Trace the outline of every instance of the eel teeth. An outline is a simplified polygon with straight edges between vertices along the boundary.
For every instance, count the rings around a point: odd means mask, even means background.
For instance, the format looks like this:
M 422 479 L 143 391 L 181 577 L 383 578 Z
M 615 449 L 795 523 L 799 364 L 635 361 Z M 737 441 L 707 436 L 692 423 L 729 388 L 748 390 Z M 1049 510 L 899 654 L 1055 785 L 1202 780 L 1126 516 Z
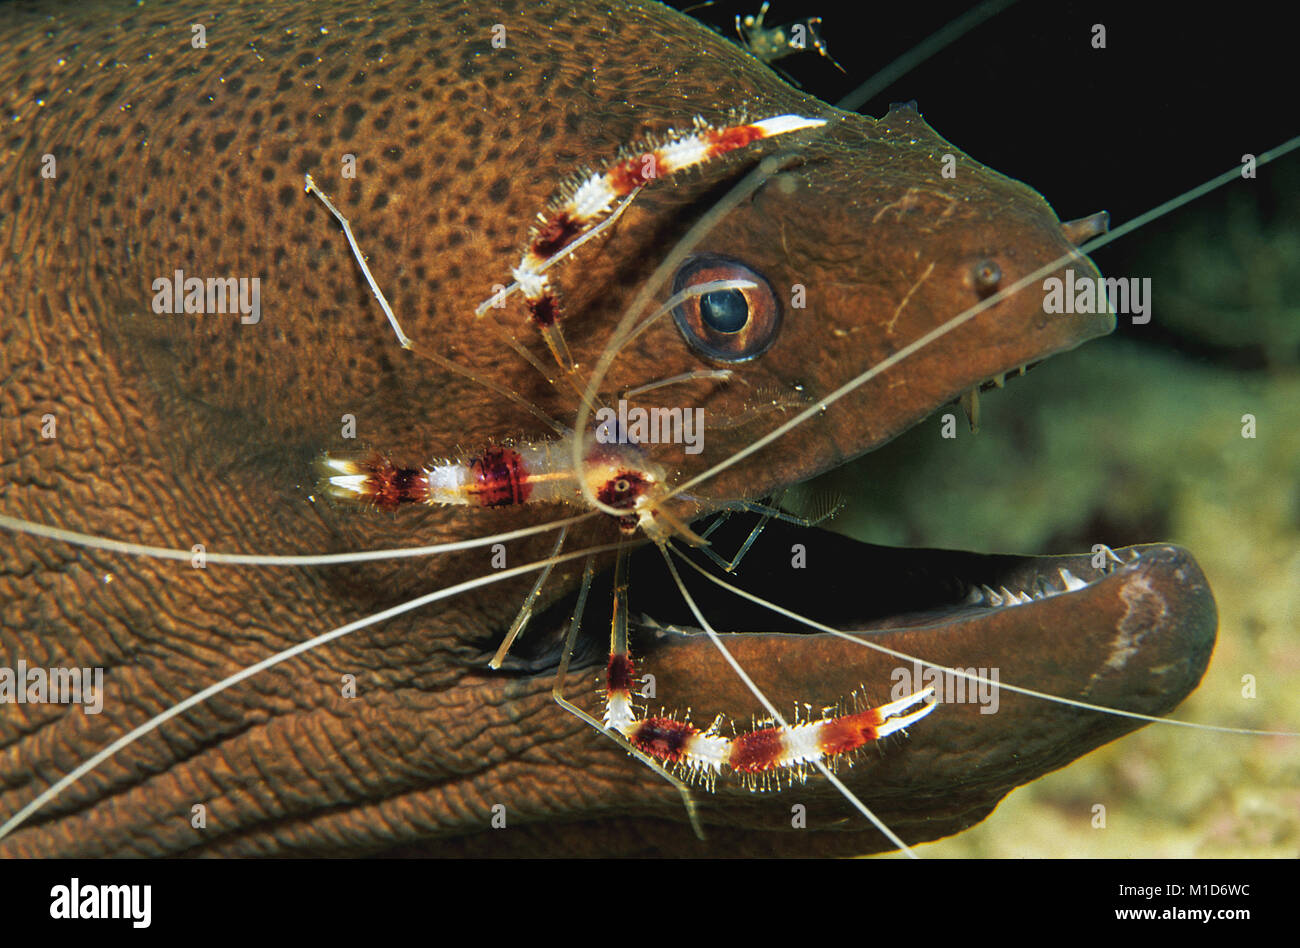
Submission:
M 1005 584 L 996 590 L 986 584 L 971 587 L 963 601 L 964 605 L 996 607 L 1013 606 L 1041 601 L 1065 593 L 1074 592 L 1088 587 L 1089 583 L 1076 577 L 1069 569 L 1062 567 L 1057 570 L 1063 586 L 1059 589 L 1048 579 L 1041 575 L 1034 578 L 1032 592 L 1024 590 L 1012 591 Z M 1108 549 L 1108 553 L 1118 562 L 1123 563 L 1122 558 Z
M 1102 568 L 1101 568 L 1104 573 L 1108 574 L 1114 571 L 1115 566 L 1122 566 L 1124 562 L 1111 548 L 1103 544 L 1099 544 L 1104 552 L 1106 558 Z
M 1068 569 L 1060 568 L 1058 571 L 1065 585 L 1067 591 L 1071 592 L 1085 588 L 1088 584 L 1074 576 Z
M 987 605 L 991 607 L 1000 607 L 1030 604 L 1036 599 L 1042 599 L 1057 593 L 1048 585 L 1048 593 L 1038 592 L 1032 596 L 1026 591 L 1011 591 L 1004 585 L 997 591 L 986 585 L 982 585 L 978 587 L 972 587 L 963 604 L 972 605 Z
M 990 378 L 993 385 L 1000 389 L 1004 387 L 1005 381 L 1005 373 L 999 373 Z

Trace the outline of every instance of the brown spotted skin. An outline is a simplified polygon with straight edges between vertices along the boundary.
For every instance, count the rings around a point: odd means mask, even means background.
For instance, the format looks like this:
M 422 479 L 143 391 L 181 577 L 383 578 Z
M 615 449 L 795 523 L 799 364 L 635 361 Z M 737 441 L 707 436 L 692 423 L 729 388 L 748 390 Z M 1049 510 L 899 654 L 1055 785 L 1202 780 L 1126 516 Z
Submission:
M 396 2 L 228 3 L 202 17 L 208 47 L 192 48 L 193 9 L 165 4 L 7 4 L 0 10 L 2 381 L 0 510 L 101 536 L 207 551 L 302 553 L 405 546 L 482 535 L 556 517 L 556 509 L 362 511 L 318 502 L 311 465 L 322 451 L 356 449 L 340 432 L 351 415 L 361 441 L 405 467 L 547 430 L 506 402 L 418 356 L 421 349 L 456 358 L 571 420 L 574 397 L 552 390 L 471 313 L 518 260 L 538 211 L 580 165 L 599 165 L 629 141 L 743 107 L 756 117 L 794 111 L 832 120 L 823 131 L 739 151 L 701 172 L 647 188 L 600 250 L 581 254 L 554 274 L 575 359 L 590 367 L 620 310 L 717 189 L 778 145 L 799 148 L 803 164 L 735 210 L 700 247 L 747 261 L 779 288 L 805 284 L 810 300 L 764 357 L 742 368 L 751 383 L 819 396 L 974 301 L 969 268 L 993 256 L 1008 282 L 1065 250 L 1054 214 L 1034 191 L 980 167 L 904 109 L 879 121 L 842 114 L 798 92 L 695 22 L 650 3 L 417 4 Z M 78 782 L 0 844 L 7 855 L 360 854 L 379 852 L 785 854 L 871 851 L 883 844 L 822 784 L 806 788 L 835 834 L 788 833 L 788 803 L 731 786 L 701 798 L 711 842 L 694 840 L 675 791 L 550 702 L 550 673 L 488 671 L 485 663 L 531 580 L 525 577 L 344 638 L 223 693 L 143 739 Z M 320 569 L 194 568 L 7 536 L 0 546 L 0 653 L 36 663 L 105 666 L 106 708 L 97 717 L 51 705 L 0 708 L 0 817 L 6 817 L 91 753 L 179 699 L 279 649 L 391 604 L 490 571 L 487 550 L 436 559 Z M 980 379 L 1109 330 L 1107 319 L 1048 320 L 1028 293 L 965 327 L 707 486 L 708 497 L 755 496 L 880 445 Z M 1008 789 L 1122 731 L 1027 704 L 995 721 L 936 711 L 908 744 L 853 770 L 853 784 L 907 840 L 945 835 L 981 818 Z M 1106 589 L 1083 615 L 1003 619 L 1005 640 L 975 628 L 942 643 L 912 632 L 910 646 L 959 665 L 1001 665 L 1050 690 L 1088 688 L 1124 611 L 1122 590 Z M 736 648 L 778 704 L 833 702 L 861 682 L 886 681 L 891 663 L 784 636 L 747 639 Z M 702 721 L 723 710 L 744 721 L 759 708 L 700 641 L 643 656 Z M 152 280 L 186 275 L 260 278 L 262 321 L 151 313 Z M 701 367 L 670 320 L 662 320 L 615 363 L 606 392 Z M 417 351 L 401 351 L 361 278 L 336 224 L 302 184 L 309 172 L 346 215 Z M 701 457 L 658 457 L 677 478 L 726 456 L 779 419 L 712 433 Z M 743 388 L 675 390 L 673 400 L 731 414 L 745 409 Z M 1151 628 L 1181 616 L 1173 585 L 1151 579 Z M 597 667 L 571 674 L 567 693 L 598 715 Z M 1075 648 L 1034 661 L 1042 630 L 1070 626 Z M 545 359 L 519 299 L 497 317 Z M 509 546 L 512 565 L 545 555 L 552 536 Z M 547 598 L 575 588 L 581 563 L 555 570 Z M 1123 700 L 1133 684 L 1118 674 L 1095 699 Z M 940 178 L 938 157 L 951 150 L 960 162 L 957 183 Z M 495 803 L 507 805 L 510 833 L 486 832 Z M 618 535 L 604 520 L 569 546 Z M 1167 708 L 1180 692 L 1171 683 L 1147 705 Z M 608 605 L 592 603 L 588 621 L 600 635 Z M 718 88 L 749 90 L 747 102 L 718 99 Z M 55 440 L 38 436 L 46 413 L 58 420 Z M 194 805 L 207 806 L 207 829 L 190 826 Z M 343 675 L 356 676 L 357 698 L 340 697 Z M 493 23 L 506 25 L 506 48 L 490 45 Z M 1042 753 L 1026 762 L 1012 752 L 1026 743 Z M 344 155 L 355 155 L 356 178 L 342 176 Z

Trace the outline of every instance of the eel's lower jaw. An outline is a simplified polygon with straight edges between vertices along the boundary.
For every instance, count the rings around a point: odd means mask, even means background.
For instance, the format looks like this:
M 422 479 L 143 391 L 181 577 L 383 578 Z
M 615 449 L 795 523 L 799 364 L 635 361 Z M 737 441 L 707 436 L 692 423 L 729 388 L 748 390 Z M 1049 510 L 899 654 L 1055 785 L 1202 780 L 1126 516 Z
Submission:
M 991 681 L 1108 708 L 1159 716 L 1171 710 L 1197 686 L 1216 642 L 1217 612 L 1206 579 L 1189 553 L 1173 545 L 1153 544 L 1100 553 L 1071 556 L 1025 557 L 877 548 L 822 531 L 798 530 L 772 524 L 728 582 L 826 625 L 935 665 L 964 670 Z M 860 703 L 879 704 L 933 684 L 941 706 L 906 733 L 855 759 L 850 785 L 891 825 L 912 840 L 938 838 L 981 819 L 1006 792 L 1144 724 L 1142 720 L 1087 710 L 953 676 L 806 626 L 742 600 L 695 575 L 687 583 L 735 658 L 783 714 L 797 707 L 805 719 L 855 693 Z M 763 708 L 705 636 L 672 629 L 695 625 L 667 589 L 647 589 L 649 562 L 640 569 L 631 606 L 656 618 L 633 639 L 645 670 L 655 673 L 657 706 L 685 711 L 702 726 L 721 713 L 743 730 Z M 815 780 L 797 792 L 826 799 L 830 806 L 834 790 Z M 792 569 L 791 544 L 804 544 L 807 566 Z

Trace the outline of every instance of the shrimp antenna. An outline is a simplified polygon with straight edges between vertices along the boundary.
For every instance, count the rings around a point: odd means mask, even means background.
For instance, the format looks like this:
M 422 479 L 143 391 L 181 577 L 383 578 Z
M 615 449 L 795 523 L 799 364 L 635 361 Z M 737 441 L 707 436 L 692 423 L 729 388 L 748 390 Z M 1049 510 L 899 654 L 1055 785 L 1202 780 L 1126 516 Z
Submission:
M 880 70 L 837 103 L 837 107 L 849 111 L 855 111 L 902 76 L 912 71 L 922 63 L 966 34 L 1004 10 L 1015 4 L 1018 0 L 987 0 L 949 22 L 942 28 Z
M 1179 208 L 1201 196 L 1241 177 L 1239 165 L 1220 174 L 1202 184 L 1181 194 L 1042 266 L 906 344 L 762 437 L 667 492 L 663 499 L 686 490 L 712 477 L 760 450 L 810 419 L 822 413 L 830 406 L 866 383 L 977 316 L 1023 289 L 1036 284 L 1081 253 L 1087 254 L 1120 238 Z M 1300 135 L 1256 156 L 1257 166 L 1262 166 L 1300 147 Z M 603 356 L 596 372 L 607 370 L 608 363 Z M 586 417 L 580 409 L 577 425 L 585 425 Z
M 7 835 L 78 780 L 107 760 L 178 715 L 237 684 L 287 660 L 357 631 L 436 602 L 506 579 L 562 562 L 590 556 L 619 548 L 619 544 L 607 544 L 487 574 L 407 601 L 303 641 L 251 665 L 176 703 L 116 740 L 80 764 L 32 800 L 0 826 L 0 840 Z
M 354 236 L 348 220 L 336 207 L 308 173 L 305 177 L 305 192 L 315 194 L 342 227 L 349 245 L 366 281 L 393 329 L 402 348 L 414 351 L 414 343 L 403 330 L 391 306 L 373 276 Z M 433 352 L 419 351 L 418 355 L 448 370 L 467 378 L 522 407 L 561 435 L 566 434 L 567 428 L 549 416 L 534 404 L 507 387 L 499 384 L 478 372 Z M 532 359 L 531 353 L 524 351 L 527 358 Z

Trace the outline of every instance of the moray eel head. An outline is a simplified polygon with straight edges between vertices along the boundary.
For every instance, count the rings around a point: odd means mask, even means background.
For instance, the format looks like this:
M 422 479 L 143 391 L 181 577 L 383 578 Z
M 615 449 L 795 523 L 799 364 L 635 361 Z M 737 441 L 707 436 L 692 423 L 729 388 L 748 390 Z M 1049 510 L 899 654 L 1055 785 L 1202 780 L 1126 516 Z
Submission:
M 1074 244 L 1102 225 L 1095 219 L 1063 225 L 1038 193 L 985 167 L 939 137 L 909 105 L 876 119 L 841 112 L 784 84 L 751 56 L 668 8 L 619 0 L 556 5 L 375 2 L 297 3 L 228 2 L 195 46 L 186 14 L 109 0 L 102 4 L 10 4 L 0 34 L 0 78 L 14 178 L 0 223 L 6 308 L 4 417 L 24 419 L 0 462 L 5 514 L 49 525 L 174 548 L 277 554 L 382 549 L 482 537 L 576 512 L 558 505 L 361 510 L 323 502 L 312 462 L 362 443 L 410 466 L 555 433 L 498 391 L 504 385 L 567 425 L 581 400 L 555 367 L 518 299 L 478 320 L 474 309 L 510 276 L 563 185 L 691 130 L 796 114 L 821 124 L 737 148 L 695 169 L 649 182 L 612 226 L 550 273 L 579 380 L 605 355 L 612 329 L 644 289 L 655 307 L 691 283 L 742 279 L 745 288 L 687 299 L 618 351 L 598 392 L 606 404 L 637 388 L 636 405 L 704 410 L 703 442 L 643 445 L 672 495 L 662 510 L 698 530 L 726 503 L 759 499 L 874 449 L 969 392 L 1112 329 L 1113 316 L 1048 314 L 1043 279 L 1098 275 Z M 0 840 L 0 854 L 543 853 L 789 854 L 876 851 L 886 842 L 821 778 L 769 795 L 726 781 L 697 796 L 709 841 L 694 838 L 675 790 L 551 700 L 550 689 L 582 572 L 580 561 L 555 568 L 525 634 L 501 670 L 487 667 L 533 579 L 487 587 L 338 639 L 235 685 L 127 746 Z M 1168 545 L 1043 559 L 871 548 L 829 533 L 771 523 L 734 580 L 785 608 L 941 666 L 996 671 L 1001 682 L 1109 707 L 1161 715 L 1196 686 L 1214 640 L 1214 602 L 1191 556 Z M 53 706 L 0 713 L 0 818 L 19 811 L 55 778 L 187 695 L 296 643 L 417 596 L 493 572 L 487 550 L 337 567 L 192 567 L 16 535 L 0 552 L 6 611 L 0 654 L 107 667 L 103 714 Z M 908 733 L 862 751 L 841 776 L 906 841 L 936 838 L 979 821 L 1007 791 L 1138 725 L 1002 689 L 979 701 L 947 700 Z M 885 701 L 892 688 L 926 684 L 925 671 L 687 579 L 740 663 L 780 709 Z M 762 708 L 701 634 L 651 545 L 631 563 L 632 652 L 663 704 L 703 725 L 722 714 L 743 728 Z M 155 281 L 185 276 L 261 280 L 261 318 L 158 311 Z M 598 717 L 609 601 L 608 580 L 592 591 L 566 695 Z M 399 348 L 335 221 L 303 184 L 307 173 L 336 201 L 415 347 Z M 618 538 L 620 525 L 603 515 L 572 531 L 565 550 Z M 728 210 L 718 203 L 765 158 L 776 170 Z M 508 544 L 510 566 L 547 556 L 554 535 Z M 753 521 L 737 515 L 709 540 L 728 556 Z M 810 417 L 725 468 L 703 475 L 804 412 Z M 421 354 L 448 356 L 498 387 L 487 389 Z M 35 438 L 48 405 L 65 433 L 55 445 Z M 790 829 L 791 802 L 809 804 L 809 831 Z M 553 382 L 518 357 L 512 339 L 552 370 Z M 684 255 L 659 286 L 651 274 L 680 248 Z M 510 830 L 488 829 L 500 805 Z M 1047 266 L 1019 292 L 997 295 Z

